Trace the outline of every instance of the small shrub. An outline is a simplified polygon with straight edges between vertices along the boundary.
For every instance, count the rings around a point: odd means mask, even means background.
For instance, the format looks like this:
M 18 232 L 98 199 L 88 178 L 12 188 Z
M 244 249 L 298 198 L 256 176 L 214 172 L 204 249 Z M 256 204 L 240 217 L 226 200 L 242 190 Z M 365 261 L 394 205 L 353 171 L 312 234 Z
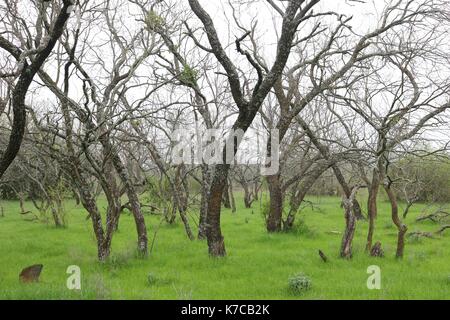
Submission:
M 95 274 L 89 278 L 89 290 L 93 291 L 96 300 L 106 300 L 111 299 L 111 294 L 110 290 L 106 285 L 102 275 L 100 274 Z
M 297 235 L 301 235 L 309 238 L 313 238 L 317 236 L 317 232 L 313 229 L 308 226 L 303 219 L 300 219 L 296 222 L 295 222 L 291 229 L 285 230 L 287 232 L 291 232 Z
M 149 273 L 147 276 L 147 281 L 148 285 L 152 286 L 156 284 L 158 280 L 157 276 L 153 273 Z
M 302 294 L 303 293 L 311 289 L 312 285 L 312 281 L 311 280 L 308 276 L 303 273 L 299 273 L 289 277 L 288 282 L 288 288 L 290 293 L 296 295 Z
M 407 237 L 407 242 L 412 244 L 415 243 L 422 243 L 422 238 L 417 234 L 412 234 Z
M 124 267 L 128 265 L 132 259 L 136 257 L 136 251 L 133 247 L 128 247 L 127 249 L 111 255 L 108 261 L 107 266 L 112 269 L 119 269 Z

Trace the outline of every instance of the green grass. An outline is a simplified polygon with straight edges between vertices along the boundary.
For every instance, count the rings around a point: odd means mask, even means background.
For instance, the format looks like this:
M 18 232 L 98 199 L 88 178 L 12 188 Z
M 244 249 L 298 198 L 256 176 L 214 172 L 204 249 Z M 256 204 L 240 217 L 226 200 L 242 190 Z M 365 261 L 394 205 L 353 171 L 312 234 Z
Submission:
M 95 243 L 90 221 L 85 221 L 85 211 L 70 201 L 66 204 L 68 214 L 68 228 L 60 229 L 37 222 L 25 221 L 25 217 L 19 214 L 18 202 L 3 202 L 6 217 L 0 218 L 0 299 L 7 299 L 446 299 L 450 298 L 450 231 L 433 239 L 426 238 L 407 242 L 404 260 L 395 260 L 396 229 L 390 220 L 390 209 L 388 203 L 380 202 L 375 239 L 381 241 L 386 254 L 386 258 L 370 258 L 364 252 L 367 222 L 359 222 L 354 242 L 354 258 L 349 262 L 338 257 L 341 235 L 329 231 L 342 231 L 344 226 L 343 212 L 336 197 L 310 197 L 316 204 L 315 209 L 307 208 L 299 216 L 305 223 L 293 233 L 268 234 L 265 230 L 259 202 L 254 204 L 252 209 L 243 209 L 242 199 L 237 199 L 239 207 L 236 214 L 223 210 L 223 230 L 228 256 L 221 259 L 208 258 L 206 241 L 188 241 L 180 221 L 174 227 L 163 223 L 157 235 L 153 252 L 147 259 L 141 260 L 134 255 L 136 234 L 132 217 L 126 214 L 122 215 L 119 230 L 114 236 L 112 257 L 109 262 L 103 264 L 97 263 Z M 289 276 L 302 272 L 312 279 L 312 289 L 299 296 L 292 295 L 288 289 Z M 18 275 L 21 269 L 36 263 L 44 264 L 40 283 L 19 284 Z M 82 273 L 82 290 L 78 292 L 66 289 L 66 270 L 69 265 L 79 265 Z M 413 207 L 406 221 L 410 231 L 436 231 L 438 226 L 430 222 L 414 222 L 423 205 Z M 381 290 L 367 290 L 366 283 L 368 276 L 367 267 L 374 264 L 380 266 L 382 274 Z M 160 220 L 159 216 L 146 216 L 150 241 Z M 322 263 L 317 252 L 320 248 L 329 258 L 329 263 Z

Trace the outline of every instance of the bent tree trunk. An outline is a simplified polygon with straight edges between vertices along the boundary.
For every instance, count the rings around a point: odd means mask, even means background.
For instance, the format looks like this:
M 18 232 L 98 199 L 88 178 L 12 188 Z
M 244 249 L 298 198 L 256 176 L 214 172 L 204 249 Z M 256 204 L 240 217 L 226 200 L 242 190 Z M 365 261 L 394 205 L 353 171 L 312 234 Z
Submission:
M 137 246 L 139 255 L 143 257 L 147 256 L 148 252 L 148 240 L 146 227 L 145 220 L 143 215 L 138 197 L 134 187 L 129 178 L 125 168 L 119 156 L 116 152 L 113 152 L 111 159 L 115 169 L 123 184 L 129 201 L 132 213 L 134 217 L 138 238 L 138 242 Z M 111 150 L 113 149 L 109 147 L 109 140 L 106 144 L 108 145 L 106 149 Z
M 351 191 L 352 192 L 339 167 L 335 162 L 332 166 L 332 168 L 336 178 L 338 181 L 343 191 L 346 198 L 349 199 L 351 195 Z M 356 219 L 360 220 L 364 218 L 362 214 L 361 208 L 358 201 L 354 198 L 352 199 L 353 205 L 353 212 L 356 218 Z
M 283 230 L 286 231 L 291 230 L 293 226 L 295 221 L 295 217 L 299 209 L 301 204 L 309 191 L 317 180 L 329 167 L 329 163 L 326 161 L 324 162 L 318 162 L 308 175 L 304 176 L 302 180 L 298 183 L 297 187 L 293 191 L 290 201 L 290 207 L 289 212 L 286 218 L 283 222 Z
M 71 0 L 64 0 L 63 5 L 49 35 L 49 39 L 46 45 L 38 52 L 30 65 L 27 63 L 25 58 L 21 58 L 22 52 L 19 48 L 0 35 L 0 47 L 4 48 L 18 61 L 22 59 L 24 66 L 21 71 L 19 78 L 13 90 L 12 95 L 13 122 L 8 144 L 1 157 L 0 164 L 0 179 L 17 155 L 23 140 L 26 124 L 26 115 L 25 100 L 27 92 L 35 75 L 44 63 L 54 47 L 58 39 L 63 34 L 64 26 L 70 15 L 69 7 L 73 5 Z
M 281 187 L 280 176 L 281 175 L 277 174 L 266 177 L 268 183 L 270 204 L 269 211 L 266 221 L 266 228 L 268 232 L 277 232 L 281 231 L 282 218 L 283 202 L 283 197 Z
M 384 189 L 386 192 L 390 201 L 391 206 L 391 210 L 392 220 L 398 230 L 397 248 L 396 253 L 396 258 L 402 258 L 404 253 L 405 235 L 408 229 L 406 225 L 402 223 L 399 217 L 398 210 L 398 205 L 397 200 L 395 194 L 389 185 L 384 185 Z

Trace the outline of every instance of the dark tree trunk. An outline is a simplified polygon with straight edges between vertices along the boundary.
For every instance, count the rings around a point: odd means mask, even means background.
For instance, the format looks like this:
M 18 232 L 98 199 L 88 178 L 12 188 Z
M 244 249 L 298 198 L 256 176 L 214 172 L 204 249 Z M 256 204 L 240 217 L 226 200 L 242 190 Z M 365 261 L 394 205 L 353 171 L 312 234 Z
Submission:
M 375 221 L 377 214 L 377 199 L 380 182 L 379 172 L 374 168 L 373 174 L 372 181 L 369 187 L 368 205 L 368 211 L 369 225 L 367 238 L 366 251 L 370 252 L 372 248 L 373 238 L 375 225 Z
M 88 212 L 92 222 L 93 228 L 94 233 L 97 241 L 97 247 L 98 259 L 102 262 L 106 260 L 109 256 L 110 252 L 110 248 L 105 246 L 105 241 L 104 233 L 101 216 L 97 206 L 86 185 L 80 187 L 80 195 L 82 203 L 84 207 Z
M 232 181 L 231 179 L 227 179 L 229 180 L 228 183 L 230 199 L 231 203 L 231 207 L 232 213 L 235 213 L 236 211 L 236 205 L 233 190 L 233 186 Z
M 208 201 L 210 186 L 211 174 L 210 170 L 206 164 L 202 164 L 201 168 L 202 170 L 202 176 L 201 195 L 200 214 L 198 232 L 198 239 L 202 240 L 206 239 L 207 227 L 207 219 Z
M 266 228 L 268 232 L 277 232 L 281 231 L 282 218 L 283 202 L 283 197 L 281 188 L 280 175 L 276 173 L 276 175 L 267 176 L 268 188 L 269 188 L 270 202 L 269 212 L 266 221 Z
M 222 201 L 225 208 L 231 208 L 230 198 L 229 191 L 228 180 L 227 178 L 226 184 L 224 190 L 223 197 Z
M 226 252 L 224 243 L 224 239 L 221 232 L 220 223 L 220 214 L 222 195 L 230 166 L 227 164 L 218 164 L 216 166 L 214 176 L 212 181 L 210 194 L 208 203 L 207 226 L 207 236 L 209 252 L 210 255 L 216 257 L 225 256 Z
M 64 31 L 64 26 L 70 15 L 69 7 L 73 5 L 71 0 L 64 0 L 63 5 L 49 35 L 49 39 L 45 47 L 37 53 L 30 65 L 25 61 L 18 80 L 13 90 L 12 95 L 13 122 L 8 144 L 1 157 L 0 162 L 0 179 L 13 161 L 20 149 L 25 131 L 26 123 L 26 117 L 25 98 L 30 85 L 34 77 L 52 51 L 58 39 Z M 4 38 L 1 38 L 2 48 L 8 48 L 8 50 L 15 59 L 20 60 L 21 50 Z

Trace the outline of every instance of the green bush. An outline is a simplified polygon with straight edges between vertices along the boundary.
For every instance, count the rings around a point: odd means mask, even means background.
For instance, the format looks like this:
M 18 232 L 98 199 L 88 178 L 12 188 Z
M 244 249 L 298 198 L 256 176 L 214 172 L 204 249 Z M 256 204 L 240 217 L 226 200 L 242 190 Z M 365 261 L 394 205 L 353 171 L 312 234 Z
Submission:
M 312 287 L 312 281 L 308 276 L 303 273 L 299 273 L 289 277 L 288 282 L 288 288 L 290 293 L 296 295 L 297 295 L 301 294 L 311 289 Z
M 152 286 L 156 284 L 158 280 L 157 276 L 153 273 L 149 273 L 147 276 L 147 281 L 148 285 Z

